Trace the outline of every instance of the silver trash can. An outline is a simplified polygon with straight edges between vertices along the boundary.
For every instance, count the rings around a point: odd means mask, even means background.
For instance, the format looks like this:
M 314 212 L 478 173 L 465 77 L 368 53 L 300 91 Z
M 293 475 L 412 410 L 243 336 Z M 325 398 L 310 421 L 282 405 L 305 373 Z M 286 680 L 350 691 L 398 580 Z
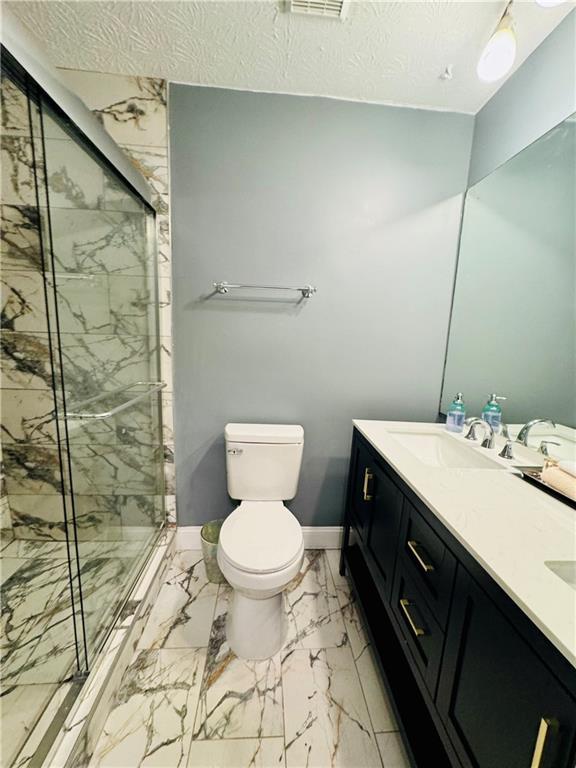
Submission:
M 201 543 L 204 562 L 208 580 L 213 583 L 227 583 L 218 565 L 217 558 L 217 551 L 219 535 L 224 520 L 223 518 L 207 522 L 201 527 Z

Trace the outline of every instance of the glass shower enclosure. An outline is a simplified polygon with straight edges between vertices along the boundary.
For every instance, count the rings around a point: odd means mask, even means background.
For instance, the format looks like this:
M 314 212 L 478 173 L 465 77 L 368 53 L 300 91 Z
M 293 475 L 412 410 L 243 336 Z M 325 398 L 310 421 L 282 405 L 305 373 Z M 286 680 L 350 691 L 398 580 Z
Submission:
M 27 739 L 78 684 L 86 677 L 165 523 L 159 333 L 154 210 L 7 53 L 3 52 L 2 99 L 2 247 L 1 254 L 2 310 L 1 376 L 2 478 L 0 530 L 2 598 L 1 676 L 1 765 L 24 765 Z

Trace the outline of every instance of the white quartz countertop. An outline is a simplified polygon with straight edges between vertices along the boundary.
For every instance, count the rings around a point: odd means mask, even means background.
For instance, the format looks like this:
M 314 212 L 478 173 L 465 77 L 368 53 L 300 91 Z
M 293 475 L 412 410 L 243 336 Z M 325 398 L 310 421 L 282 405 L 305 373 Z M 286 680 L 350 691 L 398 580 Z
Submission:
M 354 420 L 354 425 L 368 441 L 464 547 L 473 556 L 566 658 L 576 667 L 576 591 L 545 565 L 545 561 L 576 561 L 576 510 L 546 494 L 505 469 L 459 469 L 427 466 L 394 437 L 394 431 L 445 432 L 444 425 L 419 423 Z M 463 437 L 450 435 L 455 439 L 470 445 Z M 478 447 L 470 450 L 487 451 Z

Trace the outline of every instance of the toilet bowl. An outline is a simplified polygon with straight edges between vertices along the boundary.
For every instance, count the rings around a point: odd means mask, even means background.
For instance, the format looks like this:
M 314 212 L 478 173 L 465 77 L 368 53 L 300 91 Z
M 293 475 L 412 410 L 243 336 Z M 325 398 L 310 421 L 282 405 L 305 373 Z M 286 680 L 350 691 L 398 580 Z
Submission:
M 242 502 L 226 519 L 221 528 L 217 556 L 219 567 L 234 591 L 227 618 L 226 633 L 231 650 L 239 657 L 247 659 L 265 659 L 277 653 L 285 641 L 287 626 L 282 593 L 299 571 L 302 563 L 304 549 L 302 527 L 282 501 L 295 497 L 303 449 L 303 431 L 301 426 L 228 424 L 226 428 L 227 472 L 229 494 Z
M 248 659 L 263 659 L 274 655 L 282 646 L 285 640 L 287 627 L 282 593 L 301 568 L 304 550 L 302 530 L 297 520 L 281 502 L 244 502 L 227 518 L 222 527 L 217 557 L 219 565 L 225 577 L 234 590 L 232 604 L 228 614 L 226 631 L 229 645 L 237 656 Z

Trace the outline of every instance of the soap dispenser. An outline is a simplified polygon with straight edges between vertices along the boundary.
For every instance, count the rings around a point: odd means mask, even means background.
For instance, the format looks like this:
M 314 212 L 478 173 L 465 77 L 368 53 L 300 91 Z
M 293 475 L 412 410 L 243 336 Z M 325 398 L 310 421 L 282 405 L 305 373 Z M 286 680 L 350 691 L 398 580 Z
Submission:
M 463 430 L 466 414 L 466 408 L 463 399 L 463 394 L 458 392 L 448 409 L 446 423 L 446 429 L 453 432 L 460 432 Z
M 507 399 L 506 397 L 496 395 L 498 394 L 493 393 L 482 410 L 481 417 L 483 420 L 491 425 L 495 433 L 499 432 L 502 419 L 502 409 L 498 401 L 503 401 Z

